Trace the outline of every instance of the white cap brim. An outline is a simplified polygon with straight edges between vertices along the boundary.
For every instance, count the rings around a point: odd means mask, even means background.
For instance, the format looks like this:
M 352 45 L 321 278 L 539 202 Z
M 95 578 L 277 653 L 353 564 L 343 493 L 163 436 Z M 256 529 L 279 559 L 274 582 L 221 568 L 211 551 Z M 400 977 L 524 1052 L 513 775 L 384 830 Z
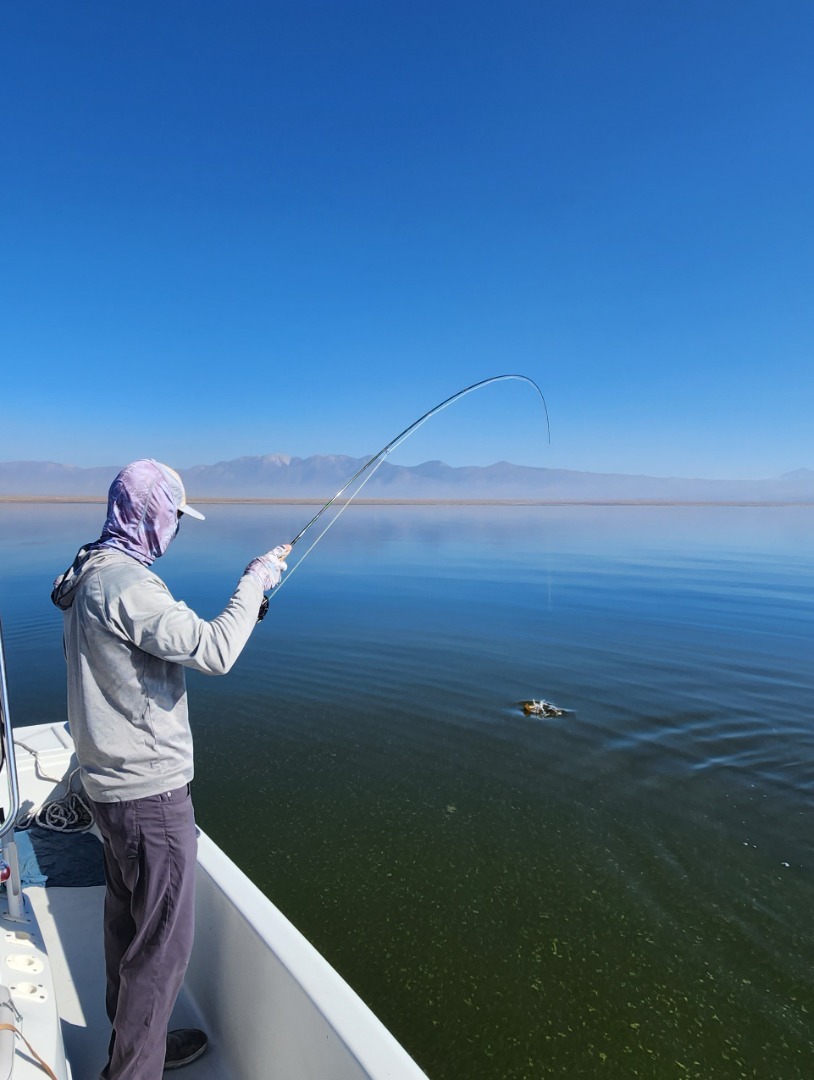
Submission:
M 205 520 L 205 515 L 187 504 L 185 504 L 177 508 L 180 512 L 190 516 L 199 520 Z

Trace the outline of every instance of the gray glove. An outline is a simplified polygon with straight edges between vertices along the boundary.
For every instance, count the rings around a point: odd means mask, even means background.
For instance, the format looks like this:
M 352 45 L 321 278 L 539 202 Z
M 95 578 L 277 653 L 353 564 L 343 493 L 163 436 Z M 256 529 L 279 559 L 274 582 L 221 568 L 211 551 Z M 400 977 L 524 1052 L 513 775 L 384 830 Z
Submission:
M 253 560 L 246 568 L 245 573 L 250 573 L 256 577 L 261 584 L 264 592 L 272 589 L 279 584 L 283 571 L 287 570 L 287 565 L 284 560 L 291 550 L 289 544 L 278 546 L 268 553 Z

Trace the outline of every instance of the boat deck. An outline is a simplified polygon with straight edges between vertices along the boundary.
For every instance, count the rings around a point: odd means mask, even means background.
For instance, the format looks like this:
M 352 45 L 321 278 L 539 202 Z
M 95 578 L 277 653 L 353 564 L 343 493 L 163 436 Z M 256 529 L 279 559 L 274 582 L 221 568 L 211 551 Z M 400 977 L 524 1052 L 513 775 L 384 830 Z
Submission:
M 54 982 L 59 987 L 58 1004 L 64 1043 L 74 1080 L 96 1080 L 106 1061 L 110 1027 L 104 1008 L 104 967 L 102 937 L 103 886 L 79 888 L 55 887 L 31 887 L 24 891 L 37 920 L 49 955 Z M 216 1043 L 211 1040 L 206 1055 L 184 1069 L 184 1076 L 190 1080 L 228 1080 L 229 1072 Z M 171 1027 L 205 1026 L 188 997 L 182 992 L 173 1015 Z
M 22 883 L 27 922 L 20 923 L 8 918 L 7 904 L 0 902 L 0 963 L 8 970 L 8 956 L 25 952 L 18 942 L 32 932 L 34 940 L 30 951 L 46 969 L 35 978 L 53 989 L 71 1080 L 96 1080 L 106 1062 L 110 1027 L 104 1006 L 105 980 L 103 950 L 103 906 L 105 890 L 103 884 L 50 885 L 46 873 L 43 884 Z M 64 779 L 76 765 L 73 748 L 62 724 L 19 729 L 15 738 L 23 815 L 51 798 L 64 796 L 68 787 Z M 210 1043 L 204 1057 L 184 1068 L 187 1080 L 233 1080 L 233 1071 L 216 1035 L 210 1031 Z M 22 1010 L 22 1027 L 33 1048 L 52 1066 L 46 1011 L 30 1004 L 14 990 L 11 997 Z M 207 1027 L 187 992 L 183 989 L 172 1016 L 171 1027 Z M 44 1075 L 27 1054 L 21 1056 L 19 1043 L 14 1075 L 40 1077 Z M 77 854 L 70 835 L 53 834 L 58 846 L 63 838 L 69 863 Z M 94 826 L 89 835 L 100 847 L 99 874 L 101 870 L 101 841 Z M 8 971 L 1 981 L 14 985 L 15 977 Z M 83 867 L 74 874 L 75 880 L 86 880 Z M 23 844 L 26 834 L 17 832 L 18 843 Z M 36 946 L 41 936 L 43 949 Z

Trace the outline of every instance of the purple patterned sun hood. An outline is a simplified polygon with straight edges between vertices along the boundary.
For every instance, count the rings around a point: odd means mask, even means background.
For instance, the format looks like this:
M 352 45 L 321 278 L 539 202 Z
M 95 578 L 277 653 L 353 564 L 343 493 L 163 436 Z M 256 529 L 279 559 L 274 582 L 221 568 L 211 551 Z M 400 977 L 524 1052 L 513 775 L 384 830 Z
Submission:
M 120 551 L 132 557 L 145 566 L 149 566 L 167 550 L 178 529 L 178 509 L 168 475 L 157 461 L 150 459 L 141 459 L 130 464 L 118 474 L 109 491 L 107 517 L 99 541 L 92 545 L 92 549 L 111 549 Z

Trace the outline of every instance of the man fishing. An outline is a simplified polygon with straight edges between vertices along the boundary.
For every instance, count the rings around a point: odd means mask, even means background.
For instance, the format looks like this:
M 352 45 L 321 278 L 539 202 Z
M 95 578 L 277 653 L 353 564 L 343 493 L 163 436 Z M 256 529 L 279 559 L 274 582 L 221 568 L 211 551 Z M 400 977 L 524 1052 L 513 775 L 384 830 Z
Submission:
M 194 1028 L 167 1032 L 171 1012 L 183 982 L 193 943 L 196 833 L 189 785 L 193 777 L 193 749 L 187 706 L 185 667 L 211 675 L 229 672 L 251 635 L 265 594 L 280 582 L 291 545 L 283 544 L 248 564 L 222 614 L 207 622 L 174 597 L 150 566 L 168 549 L 184 517 L 204 518 L 187 503 L 183 484 L 177 472 L 152 459 L 142 459 L 123 468 L 110 488 L 106 521 L 100 539 L 81 548 L 69 569 L 55 580 L 52 601 L 63 611 L 69 721 L 83 780 L 103 838 L 106 885 L 104 928 L 107 1012 L 112 1026 L 108 1060 L 99 1080 L 159 1080 L 163 1070 L 181 1067 L 198 1058 L 207 1047 L 207 1034 Z

